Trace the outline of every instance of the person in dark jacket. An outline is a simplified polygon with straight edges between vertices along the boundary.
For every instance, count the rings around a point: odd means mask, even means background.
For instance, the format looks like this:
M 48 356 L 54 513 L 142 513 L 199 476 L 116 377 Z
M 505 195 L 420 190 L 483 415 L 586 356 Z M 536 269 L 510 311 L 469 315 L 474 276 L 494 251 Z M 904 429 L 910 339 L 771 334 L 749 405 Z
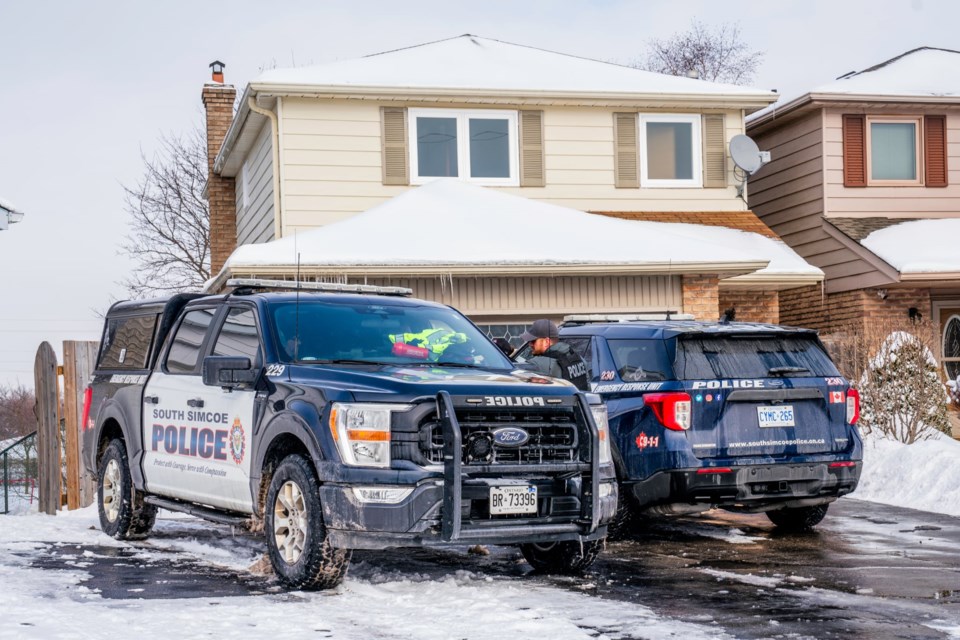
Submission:
M 559 340 L 559 333 L 557 325 L 548 319 L 541 319 L 535 321 L 527 332 L 522 335 L 523 339 L 531 344 L 532 356 L 528 361 L 541 373 L 548 376 L 560 378 L 570 381 L 579 389 L 583 391 L 589 391 L 588 374 L 586 365 L 582 357 L 566 343 Z

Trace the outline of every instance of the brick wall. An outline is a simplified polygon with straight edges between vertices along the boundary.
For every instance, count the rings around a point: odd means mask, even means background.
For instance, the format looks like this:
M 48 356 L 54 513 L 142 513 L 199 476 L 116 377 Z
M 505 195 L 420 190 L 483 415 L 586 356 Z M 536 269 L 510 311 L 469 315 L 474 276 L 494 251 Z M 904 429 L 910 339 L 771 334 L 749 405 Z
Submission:
M 780 321 L 784 324 L 814 328 L 825 334 L 842 331 L 850 326 L 861 330 L 869 320 L 895 321 L 907 319 L 910 307 L 916 307 L 925 318 L 930 319 L 931 303 L 928 289 L 910 288 L 869 289 L 823 295 L 819 286 L 812 286 L 780 292 Z M 884 291 L 884 298 L 877 294 Z
M 697 320 L 717 320 L 719 316 L 719 289 L 718 285 L 719 279 L 717 275 L 682 275 L 682 284 L 683 312 L 693 314 Z
M 236 92 L 234 86 L 217 84 L 205 84 L 202 93 L 202 98 L 206 113 L 207 148 L 208 162 L 208 197 L 210 216 L 211 273 L 216 275 L 236 246 L 237 231 L 236 222 L 235 179 L 218 176 L 213 171 L 213 165 L 233 118 L 233 108 Z
M 721 313 L 732 307 L 736 310 L 734 321 L 771 323 L 776 324 L 780 322 L 778 291 L 721 290 L 719 296 L 719 308 Z

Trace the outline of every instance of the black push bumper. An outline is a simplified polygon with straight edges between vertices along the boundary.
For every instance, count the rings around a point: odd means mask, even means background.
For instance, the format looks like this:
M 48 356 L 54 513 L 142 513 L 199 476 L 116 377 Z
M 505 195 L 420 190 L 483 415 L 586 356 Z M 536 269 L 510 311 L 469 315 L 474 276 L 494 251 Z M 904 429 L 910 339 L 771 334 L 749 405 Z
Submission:
M 516 544 L 536 542 L 596 540 L 606 536 L 606 526 L 616 511 L 617 489 L 612 465 L 598 465 L 599 437 L 584 397 L 580 396 L 579 401 L 589 426 L 591 461 L 558 464 L 464 465 L 460 429 L 449 394 L 441 391 L 437 397 L 438 415 L 442 424 L 444 443 L 444 460 L 442 478 L 435 473 L 424 473 L 425 478 L 415 485 L 379 485 L 412 491 L 401 500 L 392 504 L 364 502 L 351 484 L 325 483 L 320 488 L 328 539 L 336 547 L 376 549 L 391 547 L 440 546 L 480 544 Z M 490 487 L 512 484 L 536 485 L 538 495 L 537 514 L 492 516 L 489 512 Z
M 831 502 L 853 491 L 858 483 L 862 467 L 862 461 L 830 462 L 714 467 L 658 472 L 646 480 L 622 484 L 622 490 L 632 497 L 640 508 L 668 504 L 706 505 L 733 508 L 745 511 L 766 511 L 773 508 L 809 506 Z

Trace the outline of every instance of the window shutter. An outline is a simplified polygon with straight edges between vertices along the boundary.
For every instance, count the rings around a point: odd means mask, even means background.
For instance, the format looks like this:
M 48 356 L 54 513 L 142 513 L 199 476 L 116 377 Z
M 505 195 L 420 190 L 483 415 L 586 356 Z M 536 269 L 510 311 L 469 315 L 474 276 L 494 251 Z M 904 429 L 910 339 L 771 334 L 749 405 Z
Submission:
M 725 133 L 725 119 L 723 114 L 702 115 L 703 147 L 703 186 L 709 188 L 723 188 L 727 186 Z
M 946 124 L 944 115 L 924 116 L 924 142 L 925 186 L 930 187 L 944 187 L 948 186 L 947 165 Z
M 614 113 L 615 163 L 615 187 L 620 188 L 639 188 L 638 166 L 639 162 L 638 147 L 638 117 L 636 113 Z
M 409 185 L 407 126 L 407 112 L 406 108 L 381 107 L 382 162 L 383 170 L 383 185 Z
M 519 114 L 520 162 L 520 187 L 545 187 L 543 112 L 522 110 Z
M 861 115 L 843 115 L 842 121 L 844 187 L 865 187 L 867 183 L 866 143 L 865 117 Z

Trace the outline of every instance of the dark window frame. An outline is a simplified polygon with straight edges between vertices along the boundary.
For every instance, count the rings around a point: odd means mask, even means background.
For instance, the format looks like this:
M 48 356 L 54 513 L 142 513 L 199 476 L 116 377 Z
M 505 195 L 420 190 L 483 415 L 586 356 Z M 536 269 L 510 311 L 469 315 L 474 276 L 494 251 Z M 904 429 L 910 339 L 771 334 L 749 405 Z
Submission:
M 211 338 L 218 323 L 225 307 L 221 305 L 199 305 L 195 307 L 188 307 L 183 310 L 175 325 L 172 329 L 162 355 L 160 367 L 164 374 L 181 376 L 190 375 L 199 375 L 204 357 L 209 353 Z M 184 321 L 191 312 L 213 310 L 212 317 L 202 340 L 198 346 L 198 357 L 193 369 L 188 372 L 182 372 L 170 371 L 168 367 L 169 356 Z

